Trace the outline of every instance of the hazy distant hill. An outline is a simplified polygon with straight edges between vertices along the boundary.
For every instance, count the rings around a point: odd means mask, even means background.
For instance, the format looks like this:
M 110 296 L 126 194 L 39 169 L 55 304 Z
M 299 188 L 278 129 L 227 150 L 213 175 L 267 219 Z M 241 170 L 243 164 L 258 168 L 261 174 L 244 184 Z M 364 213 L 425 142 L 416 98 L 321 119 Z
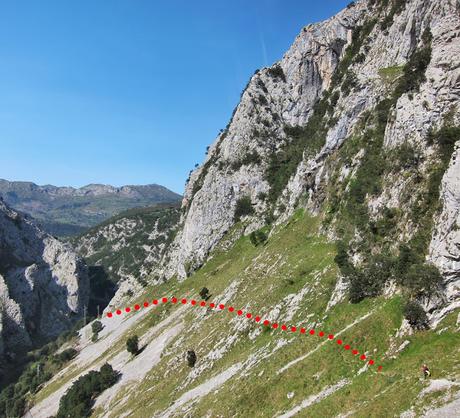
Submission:
M 40 186 L 30 182 L 9 181 L 0 179 L 0 195 L 6 203 L 16 209 L 31 215 L 41 223 L 43 228 L 49 233 L 60 236 L 67 236 L 79 233 L 93 226 L 126 209 L 160 203 L 173 203 L 179 201 L 181 196 L 162 186 L 154 184 L 137 186 L 131 185 L 119 187 L 114 187 L 109 185 L 91 184 L 80 188 L 66 187 L 58 187 L 51 185 Z

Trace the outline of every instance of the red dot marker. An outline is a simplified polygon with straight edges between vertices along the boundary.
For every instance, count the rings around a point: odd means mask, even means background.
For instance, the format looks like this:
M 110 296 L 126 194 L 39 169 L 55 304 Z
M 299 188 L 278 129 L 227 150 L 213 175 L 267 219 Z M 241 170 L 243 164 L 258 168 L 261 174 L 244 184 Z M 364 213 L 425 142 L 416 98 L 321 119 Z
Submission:
M 224 304 L 220 304 L 219 307 L 222 311 L 225 307 L 225 305 Z
M 204 301 L 203 300 L 200 304 L 200 306 L 204 307 L 205 305 L 206 307 L 206 302 Z
M 268 326 L 270 322 L 268 320 L 264 320 L 263 324 L 267 326 Z
M 167 303 L 168 301 L 169 300 L 165 297 L 163 297 L 162 300 L 163 303 Z
M 108 314 L 107 312 L 107 317 L 112 318 L 113 315 L 110 311 Z
M 291 329 L 292 332 L 296 332 L 297 328 L 294 326 L 292 326 Z
M 194 307 L 196 305 L 196 301 L 195 300 L 191 300 L 191 303 Z
M 362 360 L 365 360 L 366 358 L 366 357 L 364 354 L 360 356 L 361 361 Z
M 375 363 L 374 360 L 370 360 L 369 363 L 369 365 L 373 365 Z
M 251 313 L 247 313 L 246 316 L 249 320 L 250 319 L 252 318 L 252 314 Z
M 352 353 L 355 355 L 357 355 L 359 353 L 358 350 L 354 349 L 353 351 L 352 349 Z
M 305 334 L 306 330 L 305 328 L 301 328 L 300 331 L 301 334 Z
M 276 323 L 275 323 L 271 326 L 275 329 L 278 328 L 278 324 Z
M 256 316 L 255 319 L 256 322 L 260 322 L 261 319 L 260 316 Z
M 379 365 L 381 366 L 378 366 L 378 371 L 380 372 L 382 370 L 383 366 Z
M 310 335 L 314 335 L 315 334 L 315 330 L 313 329 L 312 329 L 309 331 Z
M 344 346 L 345 351 L 346 350 L 349 350 L 351 348 L 350 345 L 349 346 L 348 344 Z
M 158 299 L 157 301 L 156 299 L 151 302 L 155 305 L 159 304 L 158 303 Z
M 140 308 L 141 307 L 137 304 L 134 306 L 135 310 L 139 310 Z
M 125 310 L 128 314 L 131 310 L 129 307 L 126 307 Z
M 324 332 L 322 331 L 320 331 L 318 335 L 321 337 L 325 336 L 324 335 Z
M 331 340 L 335 337 L 331 334 L 329 334 L 328 337 L 329 340 Z
M 173 297 L 172 299 L 172 303 L 175 303 L 173 304 L 177 303 L 177 298 Z
M 342 340 L 338 339 L 337 342 L 338 345 L 342 345 Z
M 281 328 L 283 331 L 287 330 L 287 326 L 283 324 L 281 327 Z
M 185 298 L 181 300 L 182 305 L 183 304 L 186 304 L 187 302 L 187 301 Z
M 228 308 L 229 312 L 233 312 L 234 310 L 235 309 L 231 306 Z
M 209 307 L 210 305 L 210 308 L 214 308 L 215 306 L 215 304 L 214 303 L 210 303 Z
M 117 315 L 121 315 L 122 311 L 121 313 L 121 310 L 117 309 L 119 310 L 116 311 Z
M 237 313 L 238 316 L 240 316 L 244 313 L 243 312 L 242 310 L 238 310 Z

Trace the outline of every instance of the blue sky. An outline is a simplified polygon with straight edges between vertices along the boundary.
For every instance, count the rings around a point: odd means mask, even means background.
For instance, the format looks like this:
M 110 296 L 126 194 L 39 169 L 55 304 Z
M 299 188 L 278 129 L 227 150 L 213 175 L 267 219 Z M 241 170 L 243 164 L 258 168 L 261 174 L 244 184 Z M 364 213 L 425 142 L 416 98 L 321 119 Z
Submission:
M 280 59 L 304 25 L 327 18 L 346 6 L 350 1 L 328 0 L 225 0 L 166 1 L 144 0 L 7 0 L 0 2 L 0 177 L 12 180 L 29 180 L 41 184 L 81 186 L 90 183 L 106 183 L 114 185 L 160 183 L 181 194 L 188 171 L 203 160 L 205 149 L 227 123 L 243 89 L 253 72 Z

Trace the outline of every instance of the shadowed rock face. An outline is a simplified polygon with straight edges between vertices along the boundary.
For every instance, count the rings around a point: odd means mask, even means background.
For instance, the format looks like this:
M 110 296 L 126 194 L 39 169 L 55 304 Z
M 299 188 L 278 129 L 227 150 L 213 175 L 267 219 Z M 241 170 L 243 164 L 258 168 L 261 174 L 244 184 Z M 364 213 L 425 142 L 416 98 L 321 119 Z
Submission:
M 70 327 L 82 314 L 89 297 L 89 285 L 86 267 L 82 261 L 69 246 L 46 234 L 33 224 L 31 220 L 0 202 L 0 281 L 1 329 L 0 347 L 4 353 L 11 353 L 31 347 L 34 343 L 55 337 Z

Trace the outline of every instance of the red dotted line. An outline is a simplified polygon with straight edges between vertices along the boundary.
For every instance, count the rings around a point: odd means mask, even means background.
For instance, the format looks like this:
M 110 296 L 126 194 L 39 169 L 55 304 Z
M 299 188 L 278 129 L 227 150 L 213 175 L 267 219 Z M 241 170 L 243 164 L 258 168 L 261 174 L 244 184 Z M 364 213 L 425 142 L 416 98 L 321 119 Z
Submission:
M 255 316 L 251 313 L 245 313 L 241 310 L 237 310 L 236 313 L 239 317 L 245 315 L 246 318 L 251 319 L 258 323 L 261 323 L 265 326 L 275 329 L 279 328 L 283 331 L 288 331 L 295 333 L 299 331 L 300 334 L 306 334 L 307 330 L 304 328 L 298 328 L 295 326 L 288 326 L 284 324 L 272 323 L 266 319 L 262 321 L 261 316 Z M 175 296 L 170 299 L 164 297 L 160 299 L 155 299 L 150 303 L 146 301 L 142 305 L 136 304 L 133 308 L 135 311 L 139 311 L 142 307 L 147 308 L 152 305 L 158 305 L 160 302 L 164 304 L 169 302 L 176 304 L 180 301 Z M 222 311 L 227 307 L 223 304 L 216 305 L 212 302 L 208 304 L 204 301 L 198 302 L 195 300 L 188 300 L 184 298 L 179 302 L 184 305 L 189 303 L 193 306 L 197 306 L 213 308 L 217 308 Z M 350 344 L 344 344 L 343 340 L 339 339 L 336 339 L 336 343 L 340 346 L 342 346 L 344 350 L 349 351 L 355 356 L 357 356 L 361 353 L 356 349 L 351 349 Z M 314 329 L 310 329 L 307 333 L 313 336 L 315 334 L 322 338 L 326 335 L 322 330 L 318 332 Z M 359 360 L 366 361 L 371 366 L 375 364 L 374 359 L 368 359 L 364 353 L 359 356 Z M 118 308 L 114 313 L 110 312 L 106 313 L 108 318 L 112 318 L 114 314 L 120 315 L 124 312 Z M 332 334 L 328 334 L 327 339 L 332 341 L 336 337 Z M 226 309 L 230 312 L 234 312 L 235 308 L 229 305 Z M 123 310 L 127 313 L 131 312 L 132 308 L 127 307 Z M 378 365 L 377 371 L 381 371 L 384 366 Z

